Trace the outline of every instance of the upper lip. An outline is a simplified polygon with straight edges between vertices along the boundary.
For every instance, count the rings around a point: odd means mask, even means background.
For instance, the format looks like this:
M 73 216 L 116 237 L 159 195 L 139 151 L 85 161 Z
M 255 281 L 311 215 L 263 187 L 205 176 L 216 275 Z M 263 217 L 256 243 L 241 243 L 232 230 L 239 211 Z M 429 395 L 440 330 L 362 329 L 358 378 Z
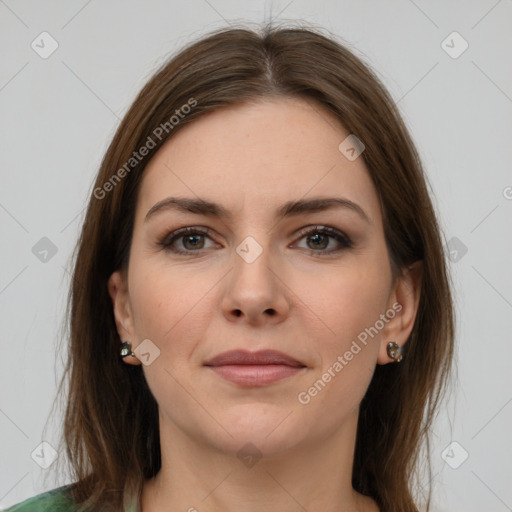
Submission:
M 305 365 L 285 353 L 273 350 L 261 350 L 256 352 L 252 352 L 245 350 L 232 350 L 220 354 L 205 362 L 204 366 L 242 365 L 286 365 L 294 367 L 303 367 Z

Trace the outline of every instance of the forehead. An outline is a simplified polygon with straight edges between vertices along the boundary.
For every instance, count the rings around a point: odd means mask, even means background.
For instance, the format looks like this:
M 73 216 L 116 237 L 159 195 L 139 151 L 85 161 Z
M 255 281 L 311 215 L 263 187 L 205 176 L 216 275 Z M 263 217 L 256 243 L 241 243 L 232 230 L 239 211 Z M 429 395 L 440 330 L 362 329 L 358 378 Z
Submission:
M 242 202 L 248 208 L 275 203 L 276 207 L 287 200 L 311 196 L 341 195 L 361 204 L 376 222 L 380 217 L 380 208 L 375 188 L 361 156 L 350 162 L 337 148 L 349 134 L 336 117 L 321 105 L 313 101 L 291 98 L 281 98 L 227 107 L 204 115 L 183 128 L 170 138 L 151 160 L 146 168 L 141 185 L 138 208 L 145 214 L 152 205 L 169 195 L 196 196 L 222 203 L 227 209 L 239 210 Z

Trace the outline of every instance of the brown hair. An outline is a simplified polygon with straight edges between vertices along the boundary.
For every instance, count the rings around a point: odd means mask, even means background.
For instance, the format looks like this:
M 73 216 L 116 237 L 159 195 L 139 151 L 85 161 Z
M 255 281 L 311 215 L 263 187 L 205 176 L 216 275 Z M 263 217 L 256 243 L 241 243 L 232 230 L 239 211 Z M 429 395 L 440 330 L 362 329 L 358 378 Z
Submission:
M 385 235 L 395 273 L 421 259 L 423 263 L 422 287 L 417 318 L 406 347 L 406 358 L 398 365 L 378 365 L 360 409 L 352 482 L 355 490 L 373 498 L 383 511 L 416 511 L 412 475 L 444 391 L 453 357 L 454 313 L 440 231 L 418 154 L 393 101 L 374 73 L 344 45 L 315 29 L 304 27 L 278 28 L 267 25 L 258 32 L 244 27 L 219 30 L 189 45 L 162 67 L 143 88 L 122 121 L 102 161 L 74 257 L 74 269 L 69 298 L 70 349 L 64 378 L 69 380 L 63 442 L 71 464 L 74 499 L 83 505 L 82 510 L 122 510 L 123 500 L 138 495 L 144 479 L 154 476 L 161 467 L 157 404 L 148 387 L 141 366 L 123 365 L 119 358 L 119 342 L 106 282 L 115 270 L 127 268 L 138 191 L 145 165 L 171 135 L 209 111 L 268 97 L 297 97 L 316 102 L 331 111 L 349 132 L 357 135 L 366 148 L 362 156 L 381 200 Z M 149 148 L 146 155 L 136 162 L 131 159 L 142 146 Z M 169 121 L 177 110 L 189 112 L 176 123 Z

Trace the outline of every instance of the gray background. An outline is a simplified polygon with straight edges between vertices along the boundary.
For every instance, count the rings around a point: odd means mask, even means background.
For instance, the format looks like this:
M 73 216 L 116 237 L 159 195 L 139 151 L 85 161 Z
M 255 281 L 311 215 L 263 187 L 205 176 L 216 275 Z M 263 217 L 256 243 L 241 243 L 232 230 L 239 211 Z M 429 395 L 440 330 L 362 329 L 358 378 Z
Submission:
M 512 390 L 511 381 L 512 273 L 510 268 L 512 195 L 511 150 L 512 77 L 511 54 L 512 1 L 316 1 L 298 0 L 237 2 L 232 0 L 151 1 L 30 1 L 0 0 L 0 145 L 0 223 L 1 227 L 0 302 L 1 327 L 0 392 L 0 509 L 55 486 L 42 478 L 50 471 L 37 465 L 51 462 L 51 448 L 39 445 L 43 441 L 57 447 L 59 416 L 44 430 L 62 370 L 62 354 L 55 354 L 65 307 L 71 255 L 96 170 L 120 119 L 149 75 L 172 53 L 188 41 L 214 28 L 245 21 L 260 22 L 268 18 L 311 21 L 343 37 L 378 73 L 401 108 L 425 164 L 444 231 L 457 300 L 457 375 L 453 397 L 444 407 L 433 431 L 435 511 L 512 511 Z M 45 60 L 30 46 L 33 41 L 42 48 L 40 32 L 48 31 L 58 44 L 58 49 Z M 58 251 L 44 253 L 49 241 L 39 241 L 46 236 Z M 463 54 L 464 40 L 450 34 L 456 30 L 469 45 Z M 50 48 L 50 39 L 45 39 L 44 52 Z

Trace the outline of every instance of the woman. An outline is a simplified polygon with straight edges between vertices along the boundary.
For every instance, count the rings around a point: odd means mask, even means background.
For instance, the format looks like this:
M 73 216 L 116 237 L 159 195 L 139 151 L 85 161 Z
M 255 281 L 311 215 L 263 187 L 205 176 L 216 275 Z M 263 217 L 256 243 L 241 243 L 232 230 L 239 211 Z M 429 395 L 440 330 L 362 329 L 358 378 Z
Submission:
M 188 46 L 158 71 L 143 89 L 121 123 L 100 167 L 78 245 L 70 297 L 69 389 L 63 440 L 75 482 L 21 503 L 10 511 L 50 510 L 211 511 L 231 510 L 414 511 L 431 497 L 413 494 L 415 471 L 449 373 L 453 352 L 453 309 L 440 232 L 418 155 L 390 96 L 367 66 L 336 40 L 309 28 L 264 28 L 261 34 L 244 28 L 220 30 Z

